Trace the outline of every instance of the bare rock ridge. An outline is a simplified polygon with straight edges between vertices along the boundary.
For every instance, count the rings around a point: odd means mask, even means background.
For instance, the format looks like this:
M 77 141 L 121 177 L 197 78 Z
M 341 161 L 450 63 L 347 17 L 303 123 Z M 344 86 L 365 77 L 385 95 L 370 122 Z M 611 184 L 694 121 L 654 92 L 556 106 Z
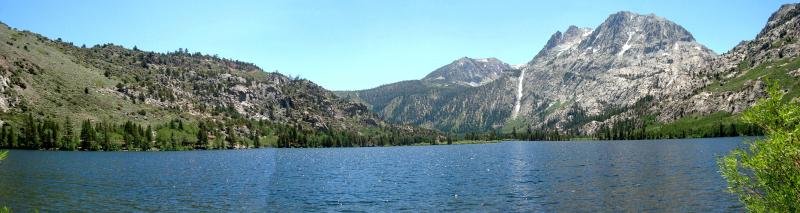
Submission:
M 626 53 L 630 50 L 632 55 L 644 53 L 645 54 L 665 49 L 668 45 L 679 41 L 690 42 L 695 41 L 692 35 L 681 26 L 663 18 L 653 15 L 641 15 L 624 11 L 610 15 L 601 25 L 597 27 L 587 39 L 580 44 L 580 49 L 591 49 L 593 54 L 613 54 L 620 55 Z M 629 48 L 637 45 L 641 47 L 635 52 Z
M 795 36 L 797 36 L 798 30 L 797 26 L 798 22 L 797 18 L 800 16 L 800 9 L 798 4 L 787 4 L 781 6 L 778 11 L 772 14 L 768 20 L 767 24 L 758 35 L 757 37 L 763 38 L 764 37 L 776 36 L 785 37 L 788 33 L 792 33 Z
M 579 28 L 575 26 L 571 26 L 563 33 L 560 31 L 558 31 L 552 35 L 548 41 L 543 49 L 537 54 L 537 58 L 541 56 L 546 53 L 550 53 L 554 52 L 559 53 L 574 48 L 587 36 L 592 32 L 592 28 Z
M 769 18 L 767 23 L 763 30 L 757 35 L 755 39 L 748 41 L 744 41 L 722 56 L 720 60 L 715 62 L 717 72 L 736 73 L 745 70 L 738 67 L 740 61 L 748 65 L 745 68 L 753 67 L 776 58 L 789 58 L 798 56 L 800 54 L 798 45 L 796 41 L 800 36 L 800 22 L 799 17 L 800 9 L 798 4 L 788 4 L 783 6 Z

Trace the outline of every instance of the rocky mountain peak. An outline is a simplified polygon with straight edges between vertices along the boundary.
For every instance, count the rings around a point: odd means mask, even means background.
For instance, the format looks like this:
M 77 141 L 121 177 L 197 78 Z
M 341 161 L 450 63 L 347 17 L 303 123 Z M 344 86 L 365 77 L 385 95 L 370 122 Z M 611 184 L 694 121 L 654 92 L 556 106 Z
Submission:
M 571 25 L 565 32 L 557 31 L 550 38 L 543 49 L 539 52 L 535 58 L 537 58 L 548 53 L 554 52 L 559 55 L 560 53 L 575 47 L 592 32 L 592 28 L 581 28 Z
M 503 71 L 512 69 L 511 66 L 495 58 L 489 58 L 475 59 L 466 57 L 462 57 L 445 66 L 441 67 L 429 74 L 421 80 L 431 83 L 444 84 L 455 84 L 475 87 L 483 85 L 492 81 L 500 77 Z
M 782 5 L 776 12 L 774 12 L 770 17 L 767 23 L 754 40 L 744 41 L 739 44 L 731 50 L 724 54 L 722 58 L 714 62 L 715 70 L 733 76 L 737 75 L 749 68 L 757 66 L 764 62 L 775 60 L 800 56 L 800 30 L 800 3 Z M 744 67 L 738 66 L 741 64 L 749 65 Z
M 551 36 L 544 48 L 546 50 L 550 50 L 558 47 L 571 46 L 566 44 L 570 44 L 578 42 L 587 35 L 593 31 L 589 28 L 579 28 L 571 24 L 564 33 L 558 31 Z
M 787 23 L 794 22 L 797 26 L 797 17 L 800 16 L 800 3 L 794 3 L 792 4 L 786 4 L 781 6 L 779 10 L 772 14 L 768 21 L 768 22 L 764 29 L 759 33 L 758 37 L 762 37 L 766 34 L 778 27 Z
M 593 53 L 612 54 L 623 55 L 630 49 L 637 46 L 645 53 L 657 51 L 666 48 L 670 44 L 681 41 L 688 42 L 695 42 L 694 36 L 681 26 L 664 18 L 653 15 L 642 15 L 626 11 L 622 11 L 611 15 L 599 26 L 595 29 L 587 39 L 580 44 L 580 49 L 590 49 Z

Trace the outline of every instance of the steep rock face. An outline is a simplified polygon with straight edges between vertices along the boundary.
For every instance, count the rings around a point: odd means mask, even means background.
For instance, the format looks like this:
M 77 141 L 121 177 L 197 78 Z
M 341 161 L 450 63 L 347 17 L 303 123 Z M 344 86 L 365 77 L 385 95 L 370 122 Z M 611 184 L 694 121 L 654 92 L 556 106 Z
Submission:
M 576 126 L 598 117 L 607 117 L 610 111 L 629 108 L 641 100 L 660 100 L 675 94 L 688 93 L 701 86 L 694 81 L 695 76 L 703 75 L 707 61 L 715 57 L 714 53 L 702 45 L 695 42 L 691 34 L 680 26 L 665 19 L 652 15 L 640 15 L 628 12 L 620 12 L 612 15 L 594 30 L 571 27 L 564 34 L 574 35 L 567 37 L 556 33 L 544 48 L 527 66 L 524 85 L 527 95 L 522 98 L 521 118 L 536 126 L 561 130 L 578 128 L 584 133 L 590 133 L 589 129 Z
M 451 84 L 475 87 L 484 85 L 497 79 L 501 76 L 504 71 L 512 69 L 511 66 L 495 58 L 474 59 L 466 57 L 463 57 L 434 71 L 422 79 L 423 82 L 444 85 Z

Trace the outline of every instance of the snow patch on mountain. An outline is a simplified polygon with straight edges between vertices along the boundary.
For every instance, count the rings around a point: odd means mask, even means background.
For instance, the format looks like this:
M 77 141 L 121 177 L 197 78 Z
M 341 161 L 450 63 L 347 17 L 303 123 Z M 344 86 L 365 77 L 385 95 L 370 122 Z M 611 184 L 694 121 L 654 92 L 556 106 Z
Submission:
M 621 56 L 631 48 L 632 46 L 630 43 L 631 40 L 635 34 L 635 32 L 628 32 L 628 38 L 625 43 L 622 47 L 620 52 L 616 55 L 618 56 Z

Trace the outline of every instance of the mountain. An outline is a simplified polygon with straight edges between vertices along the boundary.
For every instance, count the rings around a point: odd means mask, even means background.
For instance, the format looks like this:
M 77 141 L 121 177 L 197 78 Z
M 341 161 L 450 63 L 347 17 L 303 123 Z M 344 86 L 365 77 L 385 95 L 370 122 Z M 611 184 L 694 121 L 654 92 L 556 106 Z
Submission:
M 493 94 L 514 94 L 514 88 L 510 79 L 518 70 L 495 58 L 475 59 L 464 57 L 457 60 L 434 71 L 421 80 L 404 81 L 385 85 L 371 89 L 356 91 L 338 91 L 337 94 L 341 97 L 366 104 L 382 118 L 394 123 L 400 123 L 425 127 L 450 132 L 459 132 L 480 131 L 501 126 L 509 115 L 511 105 L 505 105 L 500 103 L 513 101 L 513 97 Z M 472 97 L 483 97 L 478 100 Z
M 629 12 L 621 12 L 610 15 L 600 26 L 593 29 L 570 26 L 566 31 L 554 33 L 540 52 L 528 63 L 515 69 L 511 67 L 490 83 L 470 88 L 424 89 L 388 86 L 350 93 L 350 97 L 359 97 L 387 120 L 421 125 L 447 131 L 461 132 L 465 131 L 520 128 L 548 129 L 563 132 L 592 133 L 602 124 L 616 115 L 650 102 L 656 102 L 680 94 L 690 93 L 704 84 L 694 79 L 706 75 L 708 62 L 717 57 L 712 51 L 695 41 L 692 35 L 681 26 L 655 15 L 641 15 Z M 387 92 L 386 88 L 392 88 L 392 92 Z M 436 71 L 429 76 L 437 76 Z
M 665 112 L 659 118 L 663 120 L 673 120 L 690 115 L 695 116 L 704 116 L 716 113 L 728 114 L 727 119 L 735 118 L 737 114 L 750 107 L 759 99 L 764 97 L 766 85 L 771 82 L 776 82 L 783 87 L 786 93 L 785 100 L 796 100 L 800 95 L 800 51 L 800 29 L 800 4 L 788 4 L 783 6 L 770 17 L 765 27 L 753 40 L 743 41 L 728 52 L 710 62 L 710 74 L 703 79 L 704 86 L 691 94 L 663 103 L 657 107 Z
M 667 99 L 677 94 L 689 93 L 702 85 L 695 81 L 697 76 L 703 76 L 708 62 L 716 56 L 713 52 L 695 41 L 692 35 L 682 27 L 666 19 L 653 15 L 641 15 L 629 12 L 619 12 L 609 16 L 602 24 L 593 30 L 570 27 L 562 36 L 557 32 L 548 44 L 528 65 L 522 72 L 525 76 L 520 88 L 526 92 L 520 97 L 519 118 L 535 127 L 544 128 L 553 128 L 560 131 L 575 130 L 584 134 L 593 133 L 595 126 L 586 125 L 604 121 L 635 106 Z
M 440 84 L 446 85 L 453 84 L 476 87 L 484 85 L 499 78 L 504 71 L 511 70 L 511 66 L 495 58 L 474 59 L 466 57 L 463 57 L 434 71 L 421 80 L 427 83 Z
M 255 134 L 253 125 L 244 125 L 253 122 L 273 124 L 274 128 L 265 130 L 259 134 L 281 138 L 277 130 L 294 129 L 298 132 L 313 132 L 320 134 L 342 133 L 362 137 L 368 133 L 374 137 L 362 139 L 359 145 L 375 145 L 378 137 L 386 134 L 428 137 L 437 136 L 435 132 L 409 126 L 396 125 L 382 121 L 364 105 L 339 98 L 333 93 L 307 80 L 290 78 L 277 72 L 265 72 L 253 64 L 196 53 L 183 49 L 169 53 L 159 53 L 143 51 L 136 48 L 128 49 L 112 44 L 98 45 L 89 48 L 75 46 L 60 39 L 52 40 L 32 32 L 16 30 L 0 23 L 0 108 L 0 117 L 4 123 L 20 126 L 27 114 L 39 119 L 66 120 L 118 123 L 128 121 L 144 125 L 160 126 L 176 119 L 190 123 L 197 127 L 198 123 L 219 124 L 217 129 L 208 134 L 215 138 L 230 137 L 231 132 L 247 135 Z M 291 138 L 292 146 L 318 146 L 306 144 L 312 138 Z M 197 130 L 186 130 L 185 134 L 194 136 Z M 196 140 L 195 136 L 187 139 Z

